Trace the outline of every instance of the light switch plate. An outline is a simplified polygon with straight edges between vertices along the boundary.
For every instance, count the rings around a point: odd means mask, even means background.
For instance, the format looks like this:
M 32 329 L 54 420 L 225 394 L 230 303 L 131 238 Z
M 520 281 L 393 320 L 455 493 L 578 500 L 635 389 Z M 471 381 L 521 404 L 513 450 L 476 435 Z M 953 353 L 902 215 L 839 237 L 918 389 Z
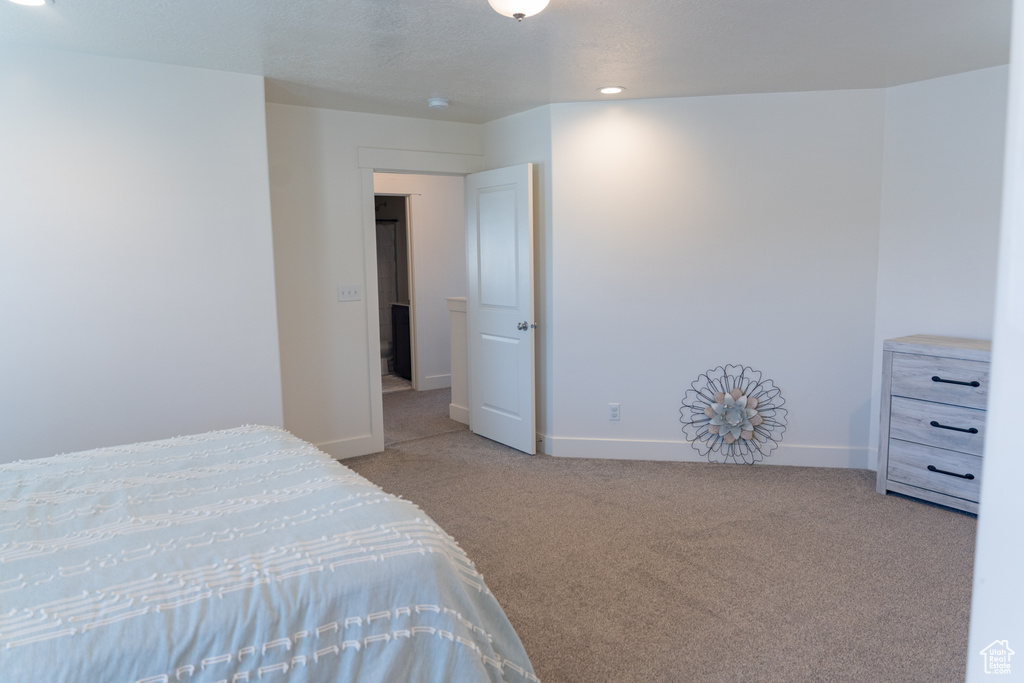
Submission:
M 362 298 L 361 285 L 355 284 L 351 285 L 337 285 L 337 299 L 339 302 L 354 301 L 360 301 Z

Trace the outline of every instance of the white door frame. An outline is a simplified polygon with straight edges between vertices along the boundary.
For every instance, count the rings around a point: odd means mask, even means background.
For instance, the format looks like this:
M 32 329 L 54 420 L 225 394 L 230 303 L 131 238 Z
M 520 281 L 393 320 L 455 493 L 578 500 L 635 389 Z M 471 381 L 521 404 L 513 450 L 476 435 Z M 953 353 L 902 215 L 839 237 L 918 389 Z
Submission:
M 477 155 L 414 151 L 393 149 L 360 147 L 358 151 L 358 165 L 361 174 L 363 215 L 364 290 L 365 294 L 367 335 L 367 350 L 366 367 L 369 374 L 369 400 L 371 423 L 371 440 L 374 452 L 384 451 L 382 384 L 380 369 L 379 321 L 379 299 L 377 289 L 377 267 L 374 195 L 374 172 L 456 175 L 466 175 L 483 170 L 483 155 Z

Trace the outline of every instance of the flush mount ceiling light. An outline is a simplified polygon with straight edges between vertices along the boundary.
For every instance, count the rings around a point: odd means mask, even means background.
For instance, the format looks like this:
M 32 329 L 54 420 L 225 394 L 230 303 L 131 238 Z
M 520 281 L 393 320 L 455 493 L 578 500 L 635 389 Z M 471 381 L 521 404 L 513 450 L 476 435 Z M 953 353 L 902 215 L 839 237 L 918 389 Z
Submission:
M 491 7 L 498 13 L 508 17 L 514 18 L 521 22 L 523 18 L 535 15 L 542 11 L 548 4 L 550 0 L 488 0 Z
M 21 5 L 26 6 L 42 6 L 48 4 L 48 0 L 10 0 L 12 3 Z M 49 0 L 51 2 L 53 0 Z
M 609 95 L 618 94 L 626 90 L 625 88 L 620 86 L 609 86 L 598 89 L 601 94 Z

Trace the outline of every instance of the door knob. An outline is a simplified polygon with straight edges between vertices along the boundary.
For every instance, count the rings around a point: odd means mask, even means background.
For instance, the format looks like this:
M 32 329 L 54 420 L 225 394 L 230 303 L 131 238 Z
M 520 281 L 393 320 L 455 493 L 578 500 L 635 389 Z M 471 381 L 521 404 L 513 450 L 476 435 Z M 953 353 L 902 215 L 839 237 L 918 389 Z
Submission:
M 517 329 L 521 331 L 525 331 L 525 330 L 529 329 L 529 325 L 527 321 L 524 321 L 517 324 Z

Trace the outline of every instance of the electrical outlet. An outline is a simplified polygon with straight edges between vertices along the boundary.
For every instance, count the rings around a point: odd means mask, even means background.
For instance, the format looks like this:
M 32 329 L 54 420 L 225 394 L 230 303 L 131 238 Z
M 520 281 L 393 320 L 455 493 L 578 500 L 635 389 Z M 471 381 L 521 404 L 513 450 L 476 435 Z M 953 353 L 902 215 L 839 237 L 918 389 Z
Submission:
M 620 421 L 620 403 L 608 403 L 608 417 L 609 421 Z
M 352 301 L 358 301 L 362 299 L 361 289 L 361 285 L 356 284 L 352 285 L 337 285 L 337 299 L 339 302 Z

